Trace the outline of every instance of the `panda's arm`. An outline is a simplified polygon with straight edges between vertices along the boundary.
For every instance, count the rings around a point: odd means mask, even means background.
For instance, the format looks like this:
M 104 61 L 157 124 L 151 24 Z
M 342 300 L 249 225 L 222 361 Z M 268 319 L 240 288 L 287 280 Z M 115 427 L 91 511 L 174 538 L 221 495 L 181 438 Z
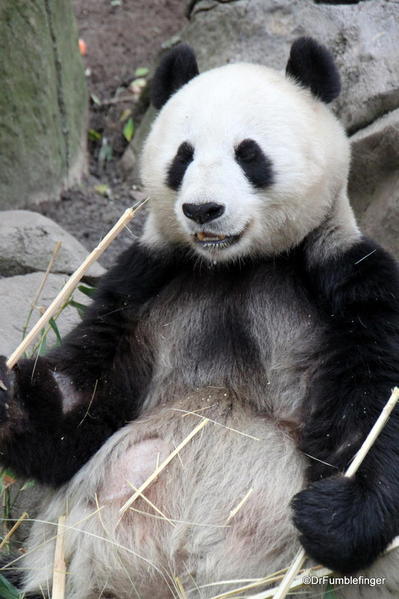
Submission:
M 47 484 L 58 485 L 69 479 L 91 456 L 113 432 L 137 416 L 150 380 L 152 368 L 152 357 L 147 343 L 136 334 L 136 324 L 145 306 L 173 276 L 176 266 L 172 254 L 151 252 L 137 243 L 124 253 L 115 267 L 103 277 L 93 302 L 82 321 L 63 341 L 60 347 L 38 360 L 21 360 L 10 373 L 5 367 L 5 359 L 1 361 L 0 376 L 4 383 L 0 389 L 0 462 L 21 476 L 33 478 Z
M 370 565 L 399 532 L 399 406 L 394 412 L 356 475 L 351 480 L 342 476 L 389 398 L 392 388 L 399 384 L 399 275 L 397 265 L 388 254 L 373 242 L 362 240 L 345 253 L 326 262 L 308 266 L 308 285 L 315 302 L 319 305 L 326 321 L 325 346 L 318 371 L 311 387 L 304 419 L 305 423 L 302 438 L 302 449 L 310 458 L 310 487 L 297 495 L 293 502 L 294 520 L 302 535 L 301 540 L 308 553 L 318 561 L 336 570 L 349 573 Z

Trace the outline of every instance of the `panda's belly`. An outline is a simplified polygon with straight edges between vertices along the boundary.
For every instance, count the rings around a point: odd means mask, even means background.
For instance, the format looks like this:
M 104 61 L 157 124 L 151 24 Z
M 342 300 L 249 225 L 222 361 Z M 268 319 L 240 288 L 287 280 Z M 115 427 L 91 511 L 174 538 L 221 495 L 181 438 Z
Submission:
M 103 588 L 105 596 L 121 599 L 135 597 L 134 588 L 142 599 L 174 597 L 171 589 L 177 580 L 187 590 L 224 580 L 264 576 L 288 564 L 297 547 L 296 535 L 290 517 L 289 501 L 304 486 L 305 460 L 298 452 L 292 439 L 267 416 L 256 415 L 253 409 L 221 391 L 213 390 L 210 404 L 195 412 L 199 401 L 195 396 L 183 397 L 167 406 L 156 408 L 115 434 L 52 502 L 39 520 L 55 522 L 68 504 L 68 530 L 65 541 L 68 564 L 68 599 L 95 598 Z M 27 549 L 38 546 L 33 563 L 27 558 L 26 564 L 30 570 L 27 589 L 46 588 L 44 564 L 49 563 L 47 575 L 50 580 L 53 547 L 51 542 L 42 545 L 45 536 L 53 537 L 54 528 L 35 523 Z M 138 486 L 183 443 L 182 448 L 143 493 L 149 502 L 139 497 L 121 517 L 120 509 Z M 210 597 L 231 587 L 221 585 L 192 591 L 190 597 Z

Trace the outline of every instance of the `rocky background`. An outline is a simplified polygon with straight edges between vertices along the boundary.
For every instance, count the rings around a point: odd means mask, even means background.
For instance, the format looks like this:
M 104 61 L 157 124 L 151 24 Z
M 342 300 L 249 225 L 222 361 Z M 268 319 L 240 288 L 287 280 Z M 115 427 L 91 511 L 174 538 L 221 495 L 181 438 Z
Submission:
M 17 188 L 8 193 L 6 187 L 8 171 L 19 152 L 14 148 L 4 147 L 0 141 L 0 224 L 0 354 L 10 355 L 63 286 L 68 278 L 127 208 L 143 197 L 139 189 L 124 181 L 119 172 L 118 161 L 128 142 L 123 133 L 126 117 L 121 120 L 122 113 L 133 114 L 135 125 L 149 101 L 140 97 L 148 79 L 135 75 L 137 68 L 146 73 L 160 50 L 163 42 L 171 37 L 186 22 L 184 1 L 178 0 L 147 0 L 144 4 L 133 0 L 72 0 L 80 38 L 86 46 L 80 61 L 74 58 L 74 68 L 82 70 L 78 77 L 86 79 L 88 93 L 81 103 L 81 114 L 90 116 L 81 133 L 88 139 L 87 158 L 89 172 L 79 186 L 61 188 L 61 181 L 52 187 L 49 173 L 21 164 L 30 177 L 17 176 Z M 80 318 L 80 305 L 88 302 L 89 298 L 78 290 L 72 296 L 73 305 L 66 306 L 56 320 L 55 327 L 46 329 L 46 339 L 39 348 L 40 339 L 28 352 L 30 356 L 57 342 L 57 334 L 63 336 Z M 134 233 L 140 231 L 144 215 L 139 215 L 132 229 L 123 232 L 103 257 L 104 266 L 109 266 L 119 252 L 130 244 Z M 26 161 L 28 148 L 31 163 L 37 145 L 25 137 L 27 130 L 23 122 L 15 134 L 15 146 L 21 148 L 21 159 Z M 17 5 L 14 26 L 8 29 L 7 14 L 0 5 L 0 27 L 11 35 L 24 16 L 22 5 Z M 27 89 L 45 99 L 50 84 L 44 80 L 45 71 L 43 77 L 36 81 L 33 73 Z M 104 270 L 98 263 L 90 269 L 83 281 L 84 285 L 93 285 Z M 29 57 L 23 56 L 24 44 L 10 45 L 20 55 L 21 73 L 29 69 Z M 44 20 L 38 19 L 29 29 L 29 36 L 39 31 L 34 50 L 40 52 L 39 25 L 45 27 Z M 6 52 L 0 58 L 0 80 L 7 81 Z M 50 138 L 48 148 L 39 148 L 42 153 L 49 153 L 49 161 L 58 153 Z M 33 176 L 35 188 L 41 186 L 41 193 L 26 194 L 26 186 Z M 62 245 L 51 268 L 51 274 L 46 274 L 54 249 L 59 241 Z M 30 111 L 22 113 L 25 120 L 33 119 Z M 29 105 L 29 94 L 24 94 L 23 101 Z M 140 83 L 136 88 L 129 87 L 133 81 Z M 78 36 L 70 44 L 78 45 Z M 0 48 L 7 40 L 1 39 Z M 12 93 L 15 89 L 5 86 Z
M 148 86 L 158 55 L 180 41 L 191 43 L 197 53 L 201 70 L 235 61 L 252 61 L 284 69 L 291 43 L 299 36 L 310 35 L 320 40 L 332 50 L 342 76 L 343 92 L 331 106 L 344 124 L 352 141 L 353 157 L 349 187 L 351 200 L 363 230 L 399 257 L 399 0 L 330 1 L 292 0 L 151 0 L 143 4 L 133 0 L 73 0 L 80 36 L 87 43 L 83 58 L 90 99 L 89 144 L 89 174 L 80 186 L 50 195 L 45 202 L 37 203 L 34 197 L 25 197 L 22 210 L 15 210 L 11 204 L 0 215 L 0 352 L 7 355 L 19 343 L 37 290 L 42 281 L 56 242 L 62 240 L 62 246 L 42 294 L 35 302 L 30 327 L 65 279 L 80 263 L 88 250 L 93 248 L 126 208 L 142 198 L 137 170 L 137 156 L 154 114 L 148 107 Z M 102 260 L 106 268 L 140 230 L 145 216 L 143 211 L 130 228 L 117 239 Z M 77 310 L 70 306 L 61 315 L 59 323 L 61 334 L 79 318 Z M 99 265 L 88 274 L 88 281 L 92 284 L 104 269 Z M 76 301 L 84 303 L 88 299 L 77 292 Z M 125 130 L 130 119 L 134 131 Z

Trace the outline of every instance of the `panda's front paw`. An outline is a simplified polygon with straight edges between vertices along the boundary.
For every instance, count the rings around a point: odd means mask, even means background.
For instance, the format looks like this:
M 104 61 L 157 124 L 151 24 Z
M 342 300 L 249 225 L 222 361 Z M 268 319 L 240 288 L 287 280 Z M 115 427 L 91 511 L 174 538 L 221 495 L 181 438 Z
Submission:
M 296 495 L 292 502 L 294 513 L 294 523 L 301 533 L 300 540 L 307 554 L 323 565 L 343 574 L 350 574 L 371 565 L 395 535 L 392 525 L 387 520 L 382 499 L 361 487 L 356 480 L 339 476 L 318 481 Z
M 9 418 L 9 411 L 11 403 L 12 392 L 13 378 L 13 374 L 11 370 L 9 370 L 6 364 L 7 358 L 0 356 L 0 424 L 7 422 Z

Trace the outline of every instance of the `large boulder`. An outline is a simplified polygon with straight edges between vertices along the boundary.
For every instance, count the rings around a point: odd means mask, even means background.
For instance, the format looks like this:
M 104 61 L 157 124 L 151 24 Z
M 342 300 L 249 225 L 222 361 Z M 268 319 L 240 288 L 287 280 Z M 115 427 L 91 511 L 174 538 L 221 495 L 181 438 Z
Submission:
M 381 118 L 352 136 L 352 164 L 349 191 L 351 201 L 359 220 L 362 230 L 399 258 L 399 108 Z
M 30 206 L 41 201 L 57 199 L 61 189 L 79 181 L 86 168 L 87 91 L 83 67 L 79 53 L 77 33 L 72 10 L 72 3 L 65 0 L 1 0 L 0 5 L 0 194 L 0 209 Z
M 71 235 L 50 219 L 32 211 L 16 210 L 14 211 L 2 211 L 0 215 L 0 275 L 9 276 L 23 274 L 38 271 L 46 271 L 53 251 L 57 242 L 62 243 L 51 270 L 54 273 L 72 274 L 80 265 L 88 254 L 87 250 Z M 104 269 L 98 264 L 93 264 L 86 274 L 86 279 L 90 280 L 100 276 L 104 273 Z
M 243 61 L 256 62 L 280 69 L 285 67 L 292 42 L 299 36 L 309 35 L 319 40 L 330 48 L 333 53 L 342 77 L 342 92 L 333 107 L 350 133 L 366 126 L 387 112 L 399 107 L 399 62 L 398 58 L 399 30 L 399 11 L 397 3 L 371 0 L 354 4 L 330 3 L 315 3 L 311 0 L 238 0 L 232 1 L 210 0 L 189 1 L 190 21 L 181 33 L 181 39 L 194 47 L 198 57 L 201 71 L 230 62 Z
M 33 304 L 38 290 L 43 280 L 43 273 L 32 273 L 30 274 L 4 278 L 0 280 L 0 355 L 10 355 L 16 348 L 22 340 L 24 332 L 28 332 L 40 317 L 43 312 L 62 288 L 68 278 L 64 275 L 49 274 L 43 290 L 36 302 Z M 69 305 L 62 310 L 55 322 L 62 338 L 81 318 L 76 307 Z M 57 344 L 57 337 L 53 329 L 49 326 L 45 341 L 41 343 L 41 349 Z M 73 293 L 73 300 L 81 304 L 87 304 L 89 301 L 87 296 L 78 290 Z M 34 350 L 40 344 L 41 338 L 28 350 L 28 356 L 34 354 Z

